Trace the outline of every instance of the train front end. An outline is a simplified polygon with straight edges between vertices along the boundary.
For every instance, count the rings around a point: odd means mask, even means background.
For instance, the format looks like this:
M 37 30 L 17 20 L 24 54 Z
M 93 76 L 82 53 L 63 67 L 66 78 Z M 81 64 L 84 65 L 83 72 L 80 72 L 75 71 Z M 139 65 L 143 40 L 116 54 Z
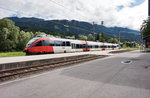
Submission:
M 40 37 L 36 37 L 32 39 L 26 44 L 25 50 L 24 48 L 23 53 L 24 51 L 27 55 L 32 53 L 30 51 L 30 50 L 34 42 L 38 40 L 39 38 Z

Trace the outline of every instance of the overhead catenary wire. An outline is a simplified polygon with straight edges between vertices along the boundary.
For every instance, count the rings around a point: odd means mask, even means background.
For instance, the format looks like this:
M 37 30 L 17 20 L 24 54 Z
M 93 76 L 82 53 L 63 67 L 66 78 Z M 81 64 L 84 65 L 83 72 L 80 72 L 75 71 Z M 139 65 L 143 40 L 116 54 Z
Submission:
M 64 5 L 62 5 L 59 3 L 53 0 L 49 0 L 50 2 L 55 3 L 55 4 L 64 8 L 67 10 L 72 13 L 75 14 L 73 11 L 70 10 L 69 8 L 65 7 Z M 85 16 L 80 14 L 80 16 L 82 16 L 84 18 L 88 19 L 88 17 Z M 79 14 L 78 15 L 79 15 Z M 79 16 L 78 16 L 79 17 Z
M 0 7 L 0 9 L 5 10 L 12 12 L 19 13 L 26 15 L 30 15 L 24 12 L 14 10 L 2 7 Z M 69 27 L 76 29 L 79 29 L 83 31 L 88 31 L 89 32 L 91 31 L 78 27 L 69 25 Z M 52 21 L 48 21 L 56 24 L 63 25 L 65 27 L 66 27 L 65 24 L 60 23 L 53 20 L 50 20 Z

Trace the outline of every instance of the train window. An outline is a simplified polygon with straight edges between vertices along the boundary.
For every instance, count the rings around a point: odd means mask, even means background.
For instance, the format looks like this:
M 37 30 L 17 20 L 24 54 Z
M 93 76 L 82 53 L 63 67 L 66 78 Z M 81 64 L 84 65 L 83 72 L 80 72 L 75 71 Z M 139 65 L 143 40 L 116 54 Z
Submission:
M 87 45 L 85 44 L 84 43 L 83 48 L 87 48 Z
M 108 48 L 111 48 L 111 46 L 108 46 Z
M 49 46 L 50 43 L 49 40 L 43 40 L 43 46 Z
M 107 48 L 107 46 L 106 45 L 102 45 L 101 48 Z
M 112 46 L 112 48 L 116 48 L 116 46 Z
M 82 45 L 80 43 L 79 48 L 82 48 Z
M 53 40 L 50 40 L 49 42 L 49 46 L 55 46 L 55 44 Z
M 62 46 L 66 46 L 66 42 L 62 42 Z
M 88 48 L 92 48 L 92 45 L 88 45 Z
M 68 40 L 66 43 L 66 46 L 71 46 L 71 44 Z
M 62 46 L 62 42 L 60 41 L 55 41 L 55 46 Z
M 42 46 L 42 41 L 38 41 L 34 46 L 34 47 L 41 46 Z
M 97 45 L 95 45 L 95 48 L 99 48 L 99 46 Z
M 78 45 L 80 44 L 76 44 L 76 47 L 78 50 L 80 46 Z
M 76 44 L 76 48 L 79 49 L 83 48 L 83 45 L 81 44 Z

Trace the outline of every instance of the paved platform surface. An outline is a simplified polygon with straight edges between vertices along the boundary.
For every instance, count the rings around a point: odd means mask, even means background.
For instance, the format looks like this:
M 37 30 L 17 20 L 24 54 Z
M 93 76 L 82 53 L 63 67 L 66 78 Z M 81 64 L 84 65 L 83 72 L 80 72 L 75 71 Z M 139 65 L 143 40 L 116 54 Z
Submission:
M 34 60 L 47 59 L 55 58 L 64 57 L 73 56 L 77 55 L 90 54 L 105 55 L 106 55 L 111 51 L 117 51 L 115 50 L 107 50 L 105 51 L 97 51 L 83 52 L 69 53 L 65 53 L 51 54 L 35 55 L 25 56 L 11 57 L 6 57 L 0 58 L 0 64 L 11 63 L 15 62 L 30 61 Z
M 72 66 L 58 69 L 40 74 L 35 75 L 25 78 L 0 84 L 0 98 L 150 98 L 150 69 L 146 69 L 145 66 L 150 66 L 150 54 L 145 53 L 141 53 L 138 51 L 132 51 L 130 52 L 122 53 L 111 56 L 105 58 L 99 59 L 92 61 L 86 62 Z M 126 60 L 130 60 L 133 62 L 129 64 L 123 64 L 122 61 L 126 61 Z

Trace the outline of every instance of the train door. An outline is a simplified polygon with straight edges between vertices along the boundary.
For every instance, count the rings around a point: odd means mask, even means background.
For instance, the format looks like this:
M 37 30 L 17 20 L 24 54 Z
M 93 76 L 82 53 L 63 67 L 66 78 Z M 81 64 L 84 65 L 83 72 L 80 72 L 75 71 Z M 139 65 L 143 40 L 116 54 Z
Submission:
M 63 44 L 63 42 L 58 40 L 53 41 L 55 42 L 54 49 L 54 51 L 55 53 L 64 52 L 65 47 L 61 45 Z
M 30 52 L 35 53 L 40 53 L 44 52 L 45 48 L 43 45 L 43 41 L 41 40 L 37 42 L 32 46 L 32 48 Z
M 83 44 L 83 51 L 89 51 L 88 46 L 87 44 Z
M 75 48 L 75 43 L 73 43 L 71 44 L 72 50 L 70 51 L 75 52 L 76 46 Z
M 44 40 L 44 43 L 45 49 L 44 49 L 46 53 L 53 53 L 54 51 L 53 50 L 54 42 L 50 40 Z
M 63 52 L 71 52 L 71 42 L 70 41 L 66 41 L 65 44 L 65 51 Z

